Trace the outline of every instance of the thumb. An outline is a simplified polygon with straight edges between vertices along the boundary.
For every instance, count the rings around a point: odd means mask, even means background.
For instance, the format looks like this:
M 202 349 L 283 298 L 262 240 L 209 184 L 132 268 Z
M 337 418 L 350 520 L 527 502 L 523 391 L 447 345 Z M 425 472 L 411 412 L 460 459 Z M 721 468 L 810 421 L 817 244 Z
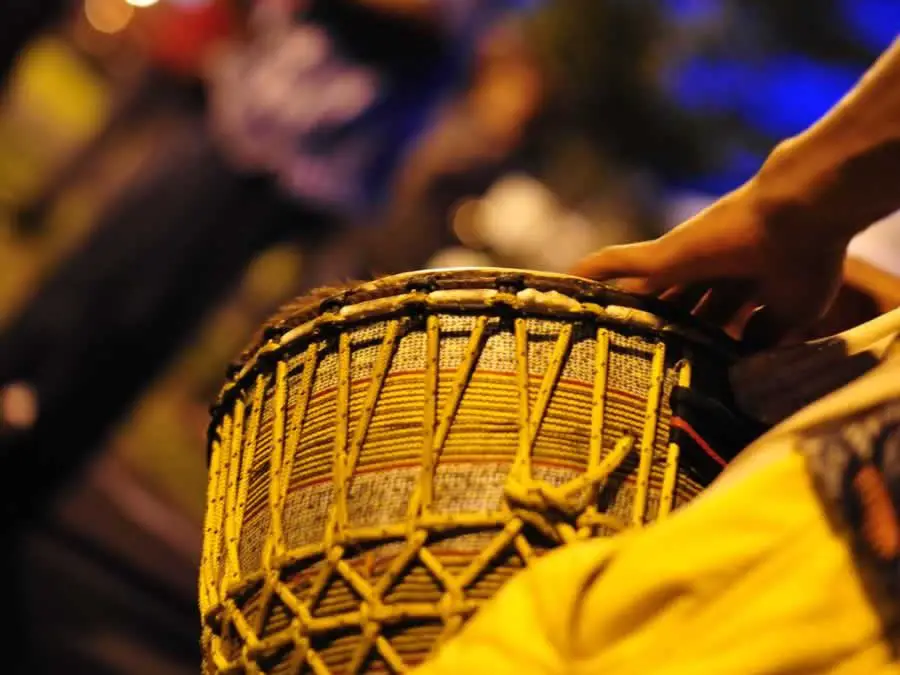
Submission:
M 610 247 L 599 250 L 584 258 L 572 268 L 571 274 L 600 281 L 621 278 L 638 278 L 651 276 L 659 267 L 659 259 L 656 240 L 639 243 Z

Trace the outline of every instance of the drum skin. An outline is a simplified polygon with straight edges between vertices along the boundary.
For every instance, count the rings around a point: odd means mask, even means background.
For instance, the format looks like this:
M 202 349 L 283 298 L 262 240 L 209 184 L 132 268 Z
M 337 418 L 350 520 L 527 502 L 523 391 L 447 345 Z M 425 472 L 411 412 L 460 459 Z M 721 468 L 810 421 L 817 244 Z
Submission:
M 738 350 L 728 339 L 669 309 L 578 278 L 511 270 L 467 269 L 418 272 L 361 284 L 323 300 L 300 301 L 276 318 L 233 370 L 212 412 L 208 502 L 199 586 L 205 673 L 323 673 L 400 672 L 420 663 L 517 572 L 550 549 L 578 539 L 609 535 L 658 520 L 699 494 L 746 439 L 737 434 L 727 386 L 727 370 Z M 699 434 L 697 420 L 719 420 L 706 431 Z

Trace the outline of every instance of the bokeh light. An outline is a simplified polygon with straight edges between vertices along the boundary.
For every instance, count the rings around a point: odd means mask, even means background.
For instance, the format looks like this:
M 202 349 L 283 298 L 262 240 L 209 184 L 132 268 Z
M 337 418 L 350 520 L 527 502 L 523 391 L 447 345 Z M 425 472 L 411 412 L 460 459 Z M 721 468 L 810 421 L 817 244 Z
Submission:
M 158 0 L 126 0 L 127 3 L 135 7 L 149 7 L 153 5 L 157 4 Z
M 123 0 L 85 0 L 84 13 L 89 24 L 96 30 L 103 33 L 112 34 L 122 31 L 130 22 L 134 13 L 134 8 Z
M 33 387 L 27 383 L 16 382 L 0 389 L 0 428 L 4 425 L 16 429 L 25 429 L 31 427 L 37 419 L 38 411 L 38 404 L 37 395 Z

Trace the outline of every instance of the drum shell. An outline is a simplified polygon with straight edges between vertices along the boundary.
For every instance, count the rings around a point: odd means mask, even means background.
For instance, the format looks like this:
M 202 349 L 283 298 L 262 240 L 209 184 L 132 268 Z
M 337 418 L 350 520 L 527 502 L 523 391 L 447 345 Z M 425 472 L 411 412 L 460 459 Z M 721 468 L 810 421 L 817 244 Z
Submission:
M 607 535 L 655 520 L 696 496 L 712 477 L 698 456 L 683 452 L 673 425 L 673 390 L 689 388 L 728 406 L 727 368 L 734 356 L 733 344 L 682 317 L 664 317 L 659 308 L 583 280 L 492 269 L 409 274 L 376 282 L 283 316 L 237 369 L 216 406 L 210 436 L 210 485 L 200 584 L 207 672 L 226 672 L 253 664 L 267 672 L 396 670 L 419 663 L 513 575 L 545 551 L 578 538 Z M 718 448 L 726 457 L 738 448 Z

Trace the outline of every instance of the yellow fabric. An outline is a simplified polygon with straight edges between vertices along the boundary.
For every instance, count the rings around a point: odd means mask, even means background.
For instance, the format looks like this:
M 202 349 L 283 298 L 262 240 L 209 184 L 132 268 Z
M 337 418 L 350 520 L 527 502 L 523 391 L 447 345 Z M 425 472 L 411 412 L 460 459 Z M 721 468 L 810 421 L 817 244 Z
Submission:
M 807 474 L 804 459 L 791 449 L 789 436 L 774 442 L 767 462 L 721 489 L 708 493 L 667 520 L 614 538 L 572 545 L 552 553 L 508 584 L 438 656 L 415 672 L 419 675 L 506 675 L 602 673 L 663 673 L 673 675 L 721 673 L 864 673 L 868 675 L 900 673 L 900 667 L 883 635 L 883 623 L 868 601 L 845 539 L 831 528 Z

